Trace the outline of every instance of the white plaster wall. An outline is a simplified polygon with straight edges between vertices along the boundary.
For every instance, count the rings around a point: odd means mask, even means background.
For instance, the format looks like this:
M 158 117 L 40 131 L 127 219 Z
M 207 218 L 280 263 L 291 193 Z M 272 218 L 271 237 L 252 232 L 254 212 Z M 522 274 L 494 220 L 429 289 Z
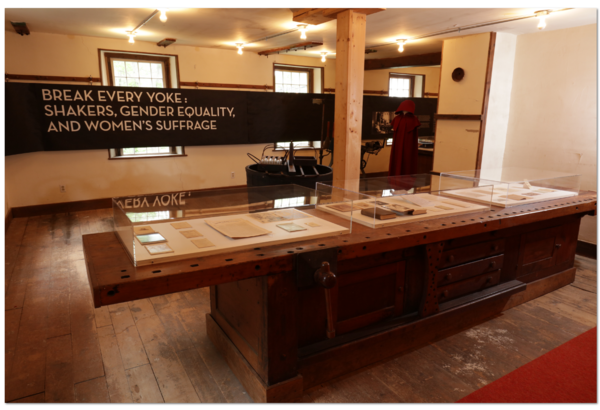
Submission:
M 230 146 L 186 147 L 188 157 L 108 161 L 108 150 L 64 151 L 28 153 L 5 158 L 5 213 L 10 207 L 15 207 L 103 198 L 121 195 L 149 193 L 181 189 L 195 189 L 246 184 L 245 166 L 251 163 L 245 153 L 260 154 L 264 144 Z M 67 76 L 100 76 L 98 48 L 128 51 L 177 54 L 179 59 L 180 80 L 219 83 L 273 85 L 273 62 L 300 65 L 320 66 L 325 68 L 325 87 L 334 87 L 335 73 L 335 60 L 329 59 L 323 64 L 320 59 L 285 55 L 262 57 L 247 51 L 241 57 L 234 51 L 173 45 L 164 50 L 153 43 L 137 41 L 133 45 L 124 40 L 36 33 L 23 37 L 11 32 L 5 32 L 5 72 L 13 74 L 21 74 Z M 58 184 L 66 185 L 67 193 L 59 193 Z
M 481 169 L 502 168 L 509 120 L 510 107 L 517 39 L 516 35 L 504 33 L 497 33 L 495 47 L 487 115 Z
M 121 195 L 149 193 L 178 189 L 197 189 L 245 184 L 245 166 L 251 163 L 245 153 L 260 154 L 264 145 L 251 145 L 198 147 L 186 147 L 187 157 L 109 161 L 107 150 L 41 152 L 5 157 L 5 212 L 14 207 L 104 198 Z M 127 40 L 37 33 L 22 37 L 8 30 L 5 34 L 5 72 L 12 74 L 100 77 L 98 49 L 175 54 L 179 59 L 180 81 L 265 85 L 273 85 L 273 63 L 324 67 L 324 88 L 335 88 L 335 59 L 329 59 L 323 64 L 319 58 L 300 57 L 287 54 L 265 57 L 247 51 L 240 57 L 235 50 L 224 50 L 172 45 L 165 49 L 157 47 L 154 43 L 138 41 L 131 45 Z M 385 148 L 377 157 L 371 157 L 366 172 L 380 172 L 388 170 L 389 148 Z M 436 75 L 426 81 L 427 90 L 436 85 Z M 67 193 L 59 193 L 58 184 L 66 185 Z M 382 78 L 388 78 L 390 70 L 380 70 Z
M 250 152 L 257 156 L 261 154 L 263 145 L 234 145 L 224 150 L 223 146 L 185 147 L 187 157 L 182 157 L 123 160 L 108 160 L 108 150 L 40 152 L 10 156 L 5 159 L 7 190 L 11 205 L 15 207 L 36 204 L 43 204 L 159 192 L 241 185 L 246 184 L 245 167 L 251 163 L 245 153 Z M 59 193 L 59 184 L 66 185 L 67 193 Z M 232 171 L 236 177 L 230 176 Z
M 521 35 L 517 39 L 509 122 L 503 163 L 504 167 L 522 166 L 581 174 L 581 189 L 597 191 L 597 24 L 580 27 Z M 596 218 L 584 217 L 579 238 L 588 242 L 596 243 Z

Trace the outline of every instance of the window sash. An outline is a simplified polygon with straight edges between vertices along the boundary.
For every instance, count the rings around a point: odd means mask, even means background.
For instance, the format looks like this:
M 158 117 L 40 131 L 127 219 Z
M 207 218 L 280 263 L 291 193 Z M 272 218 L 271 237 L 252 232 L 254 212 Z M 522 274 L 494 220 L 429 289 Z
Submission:
M 169 55 L 161 56 L 163 55 L 148 55 L 137 53 L 115 52 L 105 52 L 104 54 L 106 73 L 106 77 L 110 86 L 116 86 L 113 65 L 113 60 L 121 61 L 125 61 L 151 63 L 162 63 L 163 79 L 164 88 L 171 88 L 171 70 L 170 66 L 171 62 Z
M 294 141 L 294 150 L 303 148 L 312 147 L 314 146 L 313 141 Z M 275 149 L 278 150 L 287 150 L 289 149 L 290 141 L 286 142 L 277 142 L 276 145 Z
M 119 86 L 117 79 L 124 78 L 127 80 L 131 78 L 137 79 L 139 85 L 135 85 L 128 83 L 124 86 L 139 87 L 171 88 L 170 67 L 171 61 L 169 56 L 153 55 L 147 55 L 136 53 L 109 53 L 105 52 L 104 55 L 107 72 L 106 76 L 111 86 Z M 109 159 L 145 158 L 154 157 L 185 156 L 184 146 L 164 146 L 162 147 L 135 147 L 115 149 L 109 149 Z M 130 75 L 127 71 L 127 63 L 136 63 L 137 75 Z M 118 75 L 124 72 L 117 72 L 115 66 L 115 62 L 125 62 L 125 75 Z M 140 63 L 150 64 L 149 69 L 149 76 L 140 72 Z M 152 81 L 152 85 L 142 83 L 143 78 Z M 155 80 L 160 80 L 162 85 L 158 86 Z M 156 70 L 156 65 L 159 65 L 160 70 Z
M 402 75 L 395 75 L 392 73 L 390 73 L 388 93 L 388 96 L 393 97 L 404 97 L 408 98 L 413 97 L 414 93 L 414 76 Z
M 274 66 L 273 80 L 274 88 L 274 92 L 297 93 L 312 93 L 314 85 L 313 76 L 313 70 L 307 68 L 295 67 Z M 281 76 L 277 74 L 281 72 Z
M 162 61 L 157 61 L 138 59 L 112 58 L 110 62 L 112 70 L 112 84 L 115 86 L 149 87 L 166 88 L 166 76 L 165 63 Z M 127 63 L 137 63 L 138 76 L 130 76 L 125 67 L 125 76 L 117 75 L 117 71 L 115 68 L 115 62 L 123 62 L 127 68 Z M 139 63 L 146 64 L 150 64 L 150 77 L 142 76 L 139 69 Z M 128 80 L 130 79 L 134 79 L 138 80 L 140 85 L 131 85 Z M 160 74 L 153 72 L 154 65 L 160 65 Z M 119 83 L 118 79 L 125 79 L 126 83 L 125 85 Z M 156 86 L 155 80 L 160 80 L 162 86 Z M 143 84 L 144 80 L 150 80 L 150 84 Z
M 147 156 L 168 155 L 177 154 L 175 146 L 167 146 L 165 147 L 139 147 L 123 148 L 119 149 L 119 156 L 133 156 L 131 157 L 140 156 Z M 134 152 L 129 151 L 134 149 Z

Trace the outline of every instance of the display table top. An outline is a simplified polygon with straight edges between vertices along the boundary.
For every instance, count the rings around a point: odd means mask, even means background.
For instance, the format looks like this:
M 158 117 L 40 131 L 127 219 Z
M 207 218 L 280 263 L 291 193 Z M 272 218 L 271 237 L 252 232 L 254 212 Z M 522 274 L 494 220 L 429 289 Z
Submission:
M 232 255 L 224 254 L 138 267 L 133 266 L 125 250 L 113 232 L 83 235 L 83 247 L 91 289 L 96 307 L 129 301 L 271 274 L 294 270 L 295 254 L 338 247 L 338 260 L 350 259 L 498 230 L 575 214 L 595 214 L 597 193 L 583 190 L 578 196 L 533 204 L 527 204 L 504 209 L 496 207 L 489 211 L 453 216 L 378 229 L 373 229 L 354 223 L 352 233 L 279 245 L 271 246 L 236 252 Z M 306 212 L 335 223 L 342 221 L 334 215 L 313 209 Z

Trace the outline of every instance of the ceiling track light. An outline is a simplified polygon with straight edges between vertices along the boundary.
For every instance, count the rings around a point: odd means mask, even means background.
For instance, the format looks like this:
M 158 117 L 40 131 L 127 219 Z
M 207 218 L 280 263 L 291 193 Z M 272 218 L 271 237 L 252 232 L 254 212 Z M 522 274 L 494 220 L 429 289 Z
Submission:
M 240 55 L 244 54 L 243 53 L 242 48 L 243 50 L 244 44 L 245 43 L 237 43 L 235 44 L 238 49 L 237 53 Z
M 322 52 L 320 53 L 322 57 L 321 60 L 321 61 L 325 63 L 326 61 L 326 57 L 328 54 L 328 52 Z
M 159 9 L 160 13 L 160 17 L 159 17 L 161 22 L 163 22 L 163 23 L 167 21 L 167 10 L 165 9 Z
M 545 26 L 545 19 L 551 12 L 553 14 L 559 12 L 573 10 L 573 8 L 564 8 L 562 9 L 536 11 L 532 16 L 531 14 L 517 17 L 513 17 L 506 19 L 480 23 L 476 23 L 459 27 L 447 29 L 410 38 L 407 41 L 419 40 L 449 34 L 456 32 L 460 33 L 464 31 L 484 27 L 518 21 L 526 19 L 539 17 L 544 22 L 540 21 L 538 28 L 542 30 Z M 380 47 L 392 45 L 398 43 L 391 42 L 365 46 L 368 48 Z
M 398 50 L 401 54 L 404 50 L 404 44 L 405 44 L 407 40 L 405 39 L 397 39 L 396 42 L 399 47 Z
M 307 39 L 306 33 L 308 25 L 306 24 L 301 24 L 297 26 L 299 31 L 301 32 L 301 34 L 300 38 L 303 39 Z
M 549 15 L 550 11 L 548 10 L 541 10 L 543 11 L 539 11 L 535 12 L 535 16 L 540 19 L 537 27 L 539 30 L 543 30 L 546 26 L 546 17 Z
M 126 32 L 129 37 L 129 43 L 134 43 L 133 37 L 135 36 L 138 30 L 146 24 L 155 16 L 160 13 L 160 19 L 162 22 L 166 22 L 167 18 L 166 14 L 167 10 L 168 9 L 157 9 L 152 12 L 152 13 L 133 29 L 130 31 Z

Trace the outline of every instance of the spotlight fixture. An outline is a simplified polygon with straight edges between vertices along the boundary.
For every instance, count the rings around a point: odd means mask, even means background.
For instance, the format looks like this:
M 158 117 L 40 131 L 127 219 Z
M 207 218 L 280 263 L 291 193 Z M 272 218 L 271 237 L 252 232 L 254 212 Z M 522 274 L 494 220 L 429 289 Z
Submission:
M 167 10 L 165 9 L 159 9 L 160 13 L 161 13 L 159 19 L 160 17 L 160 21 L 164 23 L 165 22 L 167 21 Z
M 326 57 L 328 54 L 328 52 L 322 52 L 320 53 L 322 57 L 321 60 L 322 62 L 326 62 Z
M 170 38 L 166 38 L 157 43 L 157 46 L 161 46 L 165 48 L 170 45 L 176 42 L 176 39 Z
M 242 48 L 243 50 L 244 44 L 245 43 L 237 43 L 235 44 L 238 49 L 237 53 L 240 55 L 244 54 L 243 53 Z
M 129 35 L 129 41 L 127 42 L 134 44 L 132 43 L 136 43 L 135 42 L 134 38 L 136 34 L 135 32 L 127 32 L 128 37 Z
M 307 39 L 306 33 L 308 25 L 306 24 L 301 24 L 297 26 L 299 31 L 301 32 L 301 34 L 300 38 L 303 39 Z
M 22 36 L 25 35 L 29 35 L 30 31 L 27 26 L 25 22 L 15 22 L 11 21 L 11 24 L 17 33 L 18 34 Z
M 404 45 L 406 41 L 406 39 L 397 39 L 396 42 L 397 43 L 399 47 L 398 50 L 399 52 L 403 52 L 404 50 Z
M 542 10 L 544 11 L 539 11 L 535 12 L 535 16 L 539 18 L 539 23 L 537 27 L 540 30 L 544 29 L 546 26 L 546 18 L 549 14 L 549 11 L 547 10 Z

